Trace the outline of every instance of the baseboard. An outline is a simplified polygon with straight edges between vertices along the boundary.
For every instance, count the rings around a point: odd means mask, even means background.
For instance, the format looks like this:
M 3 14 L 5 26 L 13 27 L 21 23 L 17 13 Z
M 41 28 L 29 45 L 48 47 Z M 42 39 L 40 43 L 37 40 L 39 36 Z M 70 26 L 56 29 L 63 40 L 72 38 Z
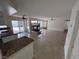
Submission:
M 51 28 L 53 29 L 49 29 L 47 30 L 56 31 L 64 31 L 64 29 L 59 29 Z

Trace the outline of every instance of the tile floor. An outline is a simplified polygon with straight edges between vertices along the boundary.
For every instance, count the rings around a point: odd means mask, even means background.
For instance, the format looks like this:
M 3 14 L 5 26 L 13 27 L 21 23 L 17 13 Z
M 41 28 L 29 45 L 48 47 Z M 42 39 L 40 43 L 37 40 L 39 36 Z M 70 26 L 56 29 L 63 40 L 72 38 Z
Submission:
M 57 31 L 49 31 L 45 30 L 41 33 L 43 34 L 41 35 L 35 39 L 34 46 L 34 59 L 64 59 L 64 46 L 65 42 L 66 34 L 65 32 Z

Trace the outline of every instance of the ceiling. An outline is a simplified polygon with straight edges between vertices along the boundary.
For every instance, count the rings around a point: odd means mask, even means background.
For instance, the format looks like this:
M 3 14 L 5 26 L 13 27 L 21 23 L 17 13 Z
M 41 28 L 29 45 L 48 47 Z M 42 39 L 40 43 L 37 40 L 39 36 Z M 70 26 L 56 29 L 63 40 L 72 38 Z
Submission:
M 69 17 L 71 13 L 71 11 L 77 0 L 14 0 L 17 2 L 15 3 L 18 11 L 17 15 L 21 15 L 34 16 L 40 16 L 53 17 Z

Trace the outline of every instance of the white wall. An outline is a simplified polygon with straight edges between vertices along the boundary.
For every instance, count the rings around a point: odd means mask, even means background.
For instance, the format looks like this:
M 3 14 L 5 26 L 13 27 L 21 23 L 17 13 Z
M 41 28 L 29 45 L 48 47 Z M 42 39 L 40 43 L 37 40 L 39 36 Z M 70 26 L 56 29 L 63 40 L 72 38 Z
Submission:
M 71 59 L 79 59 L 79 28 L 78 30 L 77 37 L 75 41 L 73 51 L 72 49 Z
M 65 27 L 65 18 L 56 18 L 53 20 L 49 19 L 48 22 L 48 30 L 53 30 L 60 31 L 64 31 Z
M 68 28 L 70 21 L 65 21 L 65 29 L 68 30 Z
M 72 55 L 72 52 L 74 47 L 73 47 L 75 39 L 76 39 L 76 36 L 78 28 L 78 22 L 77 15 L 79 8 L 79 0 L 78 1 L 72 10 L 71 19 L 70 17 L 70 22 L 67 35 L 65 45 L 65 59 L 70 59 Z M 77 54 L 76 56 L 78 56 Z

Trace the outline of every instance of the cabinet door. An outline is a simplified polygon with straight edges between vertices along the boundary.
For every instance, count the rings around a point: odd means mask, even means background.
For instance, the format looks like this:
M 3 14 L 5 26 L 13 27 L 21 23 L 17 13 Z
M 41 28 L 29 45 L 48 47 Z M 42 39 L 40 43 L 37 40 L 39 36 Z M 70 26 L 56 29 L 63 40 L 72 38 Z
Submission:
M 4 21 L 4 14 L 3 16 L 2 12 L 0 12 L 0 25 L 4 25 L 5 24 Z

